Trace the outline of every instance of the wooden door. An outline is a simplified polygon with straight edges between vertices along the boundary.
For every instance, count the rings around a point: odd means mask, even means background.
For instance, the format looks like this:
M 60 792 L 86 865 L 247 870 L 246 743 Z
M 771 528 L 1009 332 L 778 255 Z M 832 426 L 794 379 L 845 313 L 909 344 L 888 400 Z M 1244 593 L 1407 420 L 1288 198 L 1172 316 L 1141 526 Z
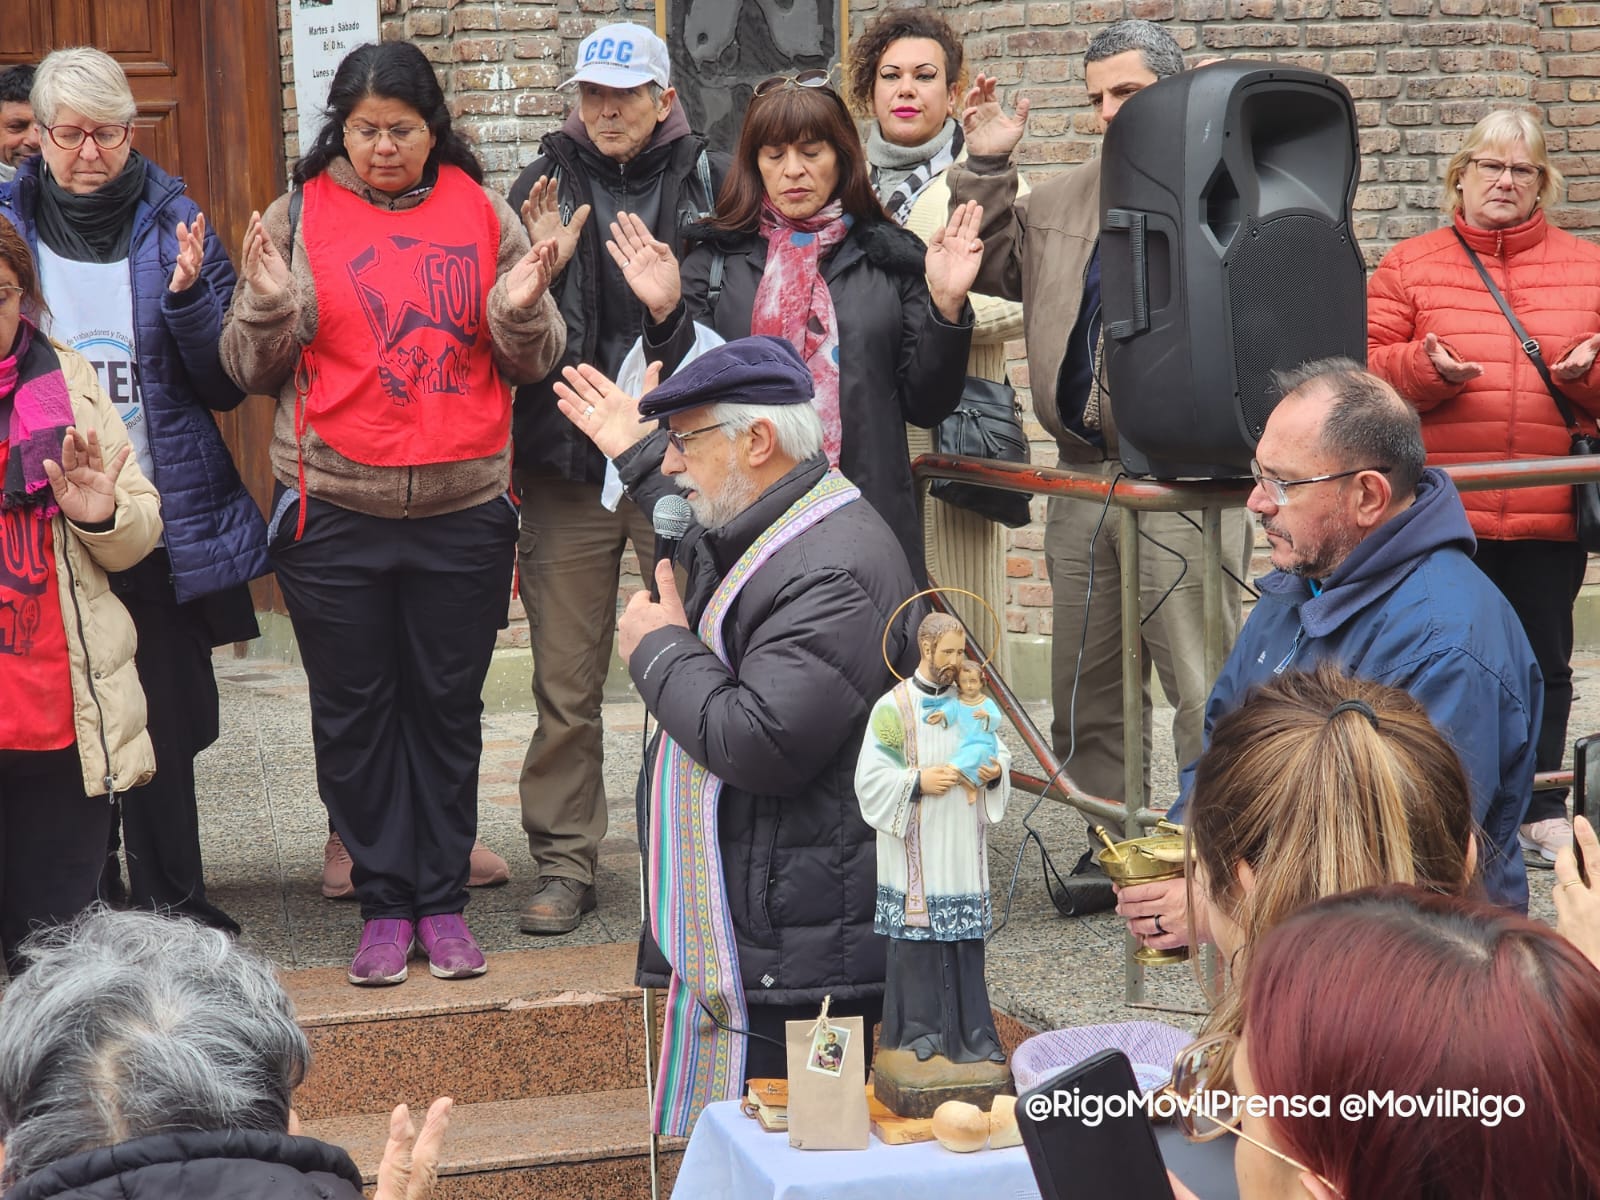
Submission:
M 122 64 L 138 106 L 134 137 L 138 150 L 179 178 L 235 256 L 252 209 L 262 209 L 285 188 L 276 0 L 1 0 L 7 13 L 0 21 L 0 67 L 18 62 L 37 62 L 53 48 L 94 44 Z M 218 421 L 248 487 L 264 509 L 269 501 L 273 482 L 267 455 L 271 437 L 273 402 L 254 396 Z M 269 579 L 254 586 L 257 608 L 283 610 L 276 589 Z

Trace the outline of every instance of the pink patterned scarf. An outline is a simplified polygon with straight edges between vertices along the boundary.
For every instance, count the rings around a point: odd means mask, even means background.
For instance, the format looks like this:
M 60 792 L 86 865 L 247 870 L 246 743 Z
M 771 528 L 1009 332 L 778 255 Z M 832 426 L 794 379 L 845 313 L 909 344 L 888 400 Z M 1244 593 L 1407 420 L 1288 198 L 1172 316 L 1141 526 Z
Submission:
M 797 221 L 784 216 L 764 199 L 758 228 L 769 244 L 766 265 L 756 294 L 750 333 L 782 337 L 793 345 L 811 372 L 815 388 L 814 405 L 823 423 L 825 448 L 830 465 L 838 467 L 841 442 L 838 329 L 833 299 L 819 268 L 820 258 L 846 238 L 854 219 L 843 214 L 842 204 L 835 199 L 809 218 Z
M 43 468 L 44 459 L 60 460 L 65 430 L 74 420 L 69 394 L 58 358 L 47 337 L 40 335 L 25 316 L 20 323 L 17 339 L 9 354 L 0 359 L 0 400 L 9 398 L 11 411 L 6 436 L 10 444 L 1 502 L 6 509 L 42 503 L 43 516 L 53 516 L 58 507 Z

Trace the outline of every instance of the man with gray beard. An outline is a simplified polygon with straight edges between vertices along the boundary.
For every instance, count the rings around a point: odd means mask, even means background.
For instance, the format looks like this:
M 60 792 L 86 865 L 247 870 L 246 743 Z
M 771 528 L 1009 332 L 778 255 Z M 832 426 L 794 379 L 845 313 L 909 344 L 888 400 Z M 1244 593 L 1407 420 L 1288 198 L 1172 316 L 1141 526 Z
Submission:
M 618 624 L 620 652 L 661 734 L 645 758 L 639 820 L 648 878 L 650 927 L 641 938 L 639 983 L 670 986 L 658 1129 L 673 1133 L 707 1101 L 734 1098 L 744 1078 L 784 1075 L 784 1020 L 814 1018 L 824 997 L 832 995 L 831 1016 L 861 1014 L 870 1029 L 881 1007 L 885 964 L 884 940 L 874 934 L 875 836 L 861 816 L 852 780 L 871 705 L 893 684 L 882 641 L 890 616 L 915 590 L 910 565 L 887 523 L 826 460 L 809 371 L 789 342 L 753 336 L 713 349 L 636 402 L 591 367 L 566 369 L 560 409 L 614 461 L 630 495 L 646 512 L 675 489 L 685 494 L 696 516 L 672 560 L 658 564 L 659 604 L 644 593 L 634 596 Z M 916 657 L 908 630 L 914 613 L 891 630 L 888 655 L 903 672 Z M 676 1083 L 705 1074 L 731 1081 L 729 1095 L 675 1094 Z M 689 1070 L 689 1061 L 718 1063 L 716 1072 Z M 698 1019 L 700 1005 L 716 1016 L 717 1029 Z M 686 574 L 682 600 L 675 582 L 674 565 Z

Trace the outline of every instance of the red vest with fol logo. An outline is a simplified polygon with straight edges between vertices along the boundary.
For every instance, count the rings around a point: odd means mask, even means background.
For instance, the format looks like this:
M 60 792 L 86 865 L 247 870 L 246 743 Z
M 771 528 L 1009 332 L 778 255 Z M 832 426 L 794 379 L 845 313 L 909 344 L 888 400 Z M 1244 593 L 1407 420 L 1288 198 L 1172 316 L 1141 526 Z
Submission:
M 487 318 L 488 296 L 494 283 L 500 240 L 500 222 L 480 187 L 458 168 L 442 163 L 434 190 L 421 204 L 401 212 L 377 209 L 321 173 L 304 186 L 303 234 L 317 292 L 317 334 L 304 352 L 305 384 L 296 435 L 308 423 L 325 443 L 350 460 L 374 466 L 396 467 L 480 459 L 502 451 L 510 435 L 511 394 L 494 365 Z

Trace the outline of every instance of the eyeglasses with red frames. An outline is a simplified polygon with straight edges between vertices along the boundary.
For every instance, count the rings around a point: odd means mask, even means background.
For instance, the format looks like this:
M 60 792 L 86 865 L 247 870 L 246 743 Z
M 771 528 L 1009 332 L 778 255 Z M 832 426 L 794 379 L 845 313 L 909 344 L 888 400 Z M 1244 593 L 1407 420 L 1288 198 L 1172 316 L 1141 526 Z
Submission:
M 54 144 L 62 149 L 71 151 L 79 149 L 87 138 L 92 138 L 99 149 L 112 150 L 124 145 L 130 134 L 131 124 L 110 124 L 98 126 L 89 131 L 75 125 L 42 126 Z

